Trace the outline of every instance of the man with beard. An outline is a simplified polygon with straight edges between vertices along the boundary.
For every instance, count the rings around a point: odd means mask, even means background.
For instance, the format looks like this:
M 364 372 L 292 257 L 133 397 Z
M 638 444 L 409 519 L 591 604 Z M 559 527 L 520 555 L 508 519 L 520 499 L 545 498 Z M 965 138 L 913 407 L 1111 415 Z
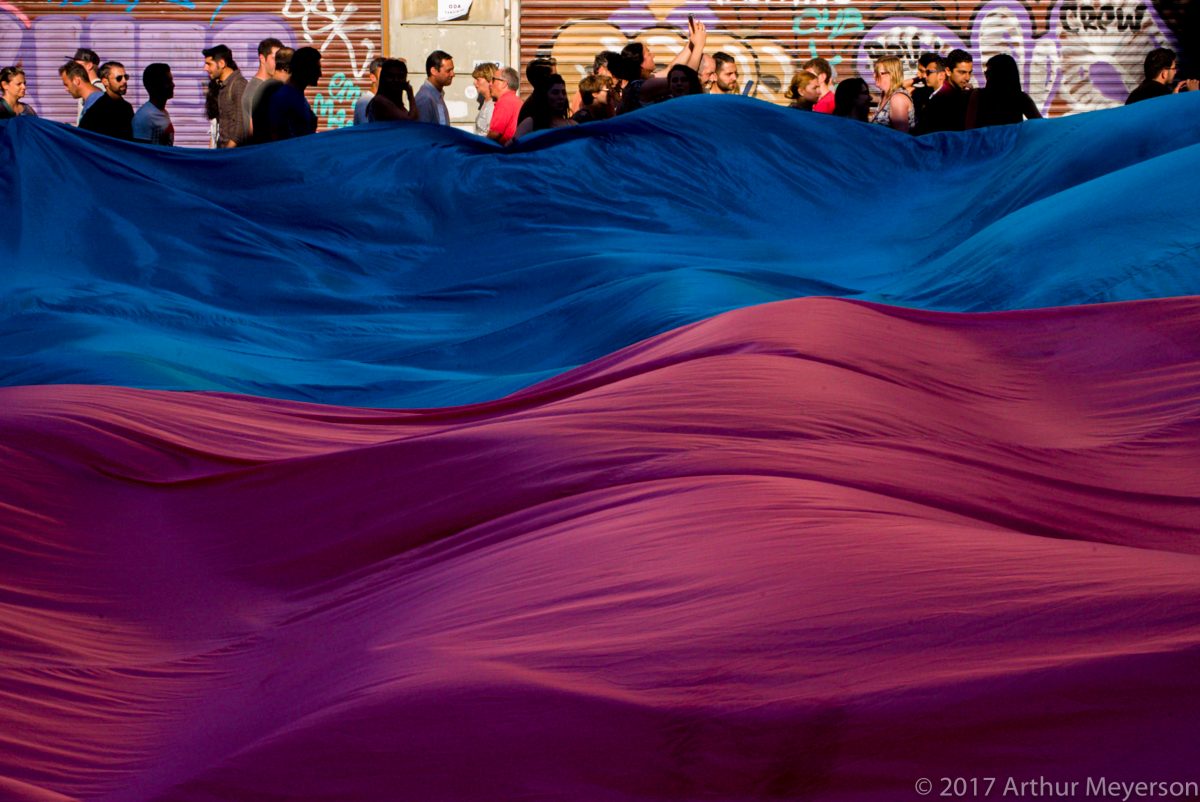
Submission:
M 120 139 L 132 140 L 132 122 L 134 115 L 133 107 L 124 99 L 128 86 L 128 76 L 123 64 L 110 60 L 100 66 L 98 73 L 105 88 L 104 93 L 89 105 L 85 97 L 85 111 L 78 127 Z
M 713 57 L 715 67 L 714 80 L 710 93 L 720 95 L 739 95 L 738 76 L 735 59 L 729 54 L 722 52 L 716 52 Z
M 964 50 L 954 49 L 945 58 L 946 78 L 942 87 L 931 96 L 924 110 L 924 119 L 919 121 L 921 134 L 941 131 L 961 131 L 965 130 L 967 111 L 972 91 L 973 63 L 972 56 Z
M 238 68 L 231 51 L 226 45 L 219 44 L 203 50 L 205 70 L 211 81 L 215 82 L 217 91 L 216 101 L 218 126 L 216 146 L 221 148 L 234 147 L 244 142 L 248 128 L 243 116 L 242 99 L 248 82 Z

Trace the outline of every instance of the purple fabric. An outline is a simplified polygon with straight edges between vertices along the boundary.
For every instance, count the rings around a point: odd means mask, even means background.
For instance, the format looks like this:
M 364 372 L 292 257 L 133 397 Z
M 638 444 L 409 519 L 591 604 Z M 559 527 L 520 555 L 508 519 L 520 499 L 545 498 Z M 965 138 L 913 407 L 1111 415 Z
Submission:
M 916 799 L 915 782 L 956 776 L 1081 781 L 1183 780 L 1200 742 L 1200 537 L 1200 298 L 975 315 L 941 314 L 814 297 L 736 311 L 656 337 L 505 399 L 473 406 L 410 412 L 313 405 L 241 396 L 82 386 L 0 388 L 0 798 L 7 800 L 413 800 Z

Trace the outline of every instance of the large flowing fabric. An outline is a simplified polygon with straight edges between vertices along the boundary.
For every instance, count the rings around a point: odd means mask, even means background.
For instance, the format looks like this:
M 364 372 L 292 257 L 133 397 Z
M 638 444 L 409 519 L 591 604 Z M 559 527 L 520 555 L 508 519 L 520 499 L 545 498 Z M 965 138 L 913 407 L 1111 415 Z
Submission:
M 40 119 L 0 122 L 0 195 L 10 213 L 1 245 L 0 384 L 95 383 L 162 389 L 218 390 L 326 403 L 396 407 L 439 406 L 493 399 L 658 333 L 735 308 L 804 295 L 835 295 L 931 309 L 983 311 L 1200 294 L 1200 226 L 1191 176 L 1200 175 L 1200 96 L 1187 94 L 1103 112 L 920 140 L 878 127 L 737 98 L 683 98 L 608 122 L 538 136 L 507 150 L 468 134 L 427 125 L 380 124 L 236 152 L 166 150 L 108 139 Z
M 1200 97 L 1180 96 L 1074 117 L 916 140 L 882 128 L 727 98 L 679 99 L 611 122 L 533 136 L 509 149 L 424 124 L 371 126 L 234 152 L 193 152 L 119 143 L 36 119 L 0 122 L 0 186 L 7 226 L 0 253 L 0 800 L 18 802 L 412 802 L 527 800 L 602 802 L 1200 797 L 1200 223 L 1191 211 L 1200 164 Z

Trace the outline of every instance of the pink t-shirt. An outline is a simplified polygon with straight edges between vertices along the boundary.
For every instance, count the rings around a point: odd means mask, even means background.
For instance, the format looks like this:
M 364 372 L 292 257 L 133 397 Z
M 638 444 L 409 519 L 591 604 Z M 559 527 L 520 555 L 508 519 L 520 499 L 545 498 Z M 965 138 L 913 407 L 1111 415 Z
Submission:
M 521 103 L 515 92 L 508 91 L 495 102 L 488 133 L 499 132 L 501 135 L 500 140 L 501 144 L 508 144 L 515 135 L 517 127 Z
M 835 93 L 832 90 L 816 102 L 813 108 L 813 112 L 832 114 L 835 107 Z

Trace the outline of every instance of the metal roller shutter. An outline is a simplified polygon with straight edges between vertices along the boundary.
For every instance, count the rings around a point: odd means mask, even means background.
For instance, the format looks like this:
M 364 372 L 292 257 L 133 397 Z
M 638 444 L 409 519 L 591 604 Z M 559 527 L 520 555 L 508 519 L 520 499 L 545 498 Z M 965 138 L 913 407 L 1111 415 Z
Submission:
M 978 84 L 982 80 L 982 63 L 996 53 L 1011 53 L 1021 67 L 1026 89 L 1046 114 L 1058 115 L 1118 105 L 1142 79 L 1144 55 L 1157 46 L 1177 47 L 1176 38 L 1150 0 L 986 0 L 982 2 L 911 0 L 869 3 L 846 0 L 819 2 L 807 0 L 716 0 L 710 4 L 620 0 L 520 0 L 520 52 L 523 64 L 537 55 L 553 55 L 571 89 L 589 69 L 594 55 L 602 49 L 620 50 L 627 42 L 640 41 L 651 46 L 660 64 L 666 64 L 683 45 L 689 12 L 707 24 L 709 35 L 706 52 L 725 51 L 737 59 L 740 80 L 755 79 L 759 98 L 786 104 L 784 94 L 798 66 L 815 55 L 832 61 L 839 79 L 859 74 L 873 86 L 872 61 L 885 54 L 904 58 L 906 74 L 912 75 L 920 53 L 931 49 L 943 53 L 960 46 L 974 56 Z
M 381 0 L 169 0 L 64 0 L 60 3 L 0 0 L 0 65 L 21 63 L 27 72 L 28 100 L 41 116 L 63 122 L 75 122 L 77 103 L 64 91 L 57 70 L 80 46 L 94 49 L 102 59 L 122 62 L 132 76 L 127 98 L 136 108 L 146 100 L 140 72 L 153 61 L 171 64 L 177 91 L 168 108 L 176 129 L 176 144 L 206 148 L 210 142 L 203 98 L 207 80 L 201 50 L 216 44 L 227 44 L 247 79 L 257 70 L 257 44 L 264 38 L 275 37 L 291 47 L 314 46 L 323 52 L 323 80 L 308 93 L 323 130 L 352 122 L 354 102 L 368 83 L 363 77 L 371 59 L 381 54 Z

